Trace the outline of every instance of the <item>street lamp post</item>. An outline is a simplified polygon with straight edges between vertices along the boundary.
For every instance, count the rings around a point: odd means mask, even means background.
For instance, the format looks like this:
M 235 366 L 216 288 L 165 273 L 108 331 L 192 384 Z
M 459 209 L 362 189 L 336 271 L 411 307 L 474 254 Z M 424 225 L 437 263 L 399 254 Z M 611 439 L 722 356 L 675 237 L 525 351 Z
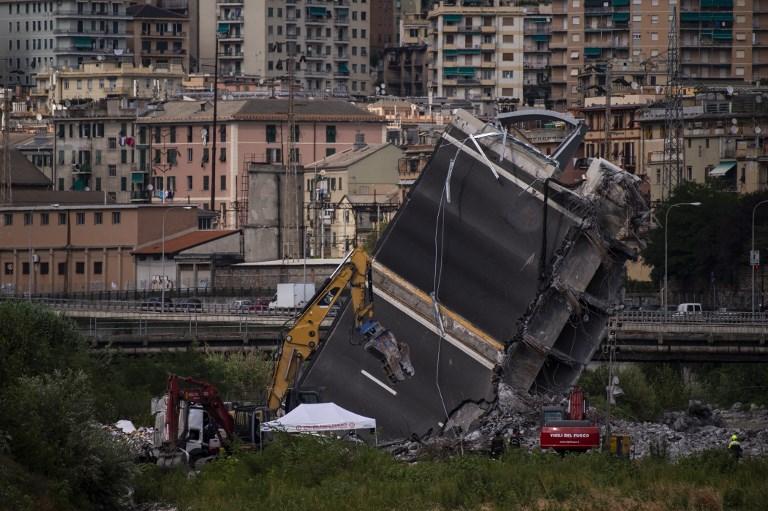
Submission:
M 161 241 L 161 313 L 164 313 L 165 299 L 165 292 L 166 284 L 164 280 L 165 278 L 165 223 L 168 212 L 179 208 L 169 208 L 164 211 L 162 218 Z M 179 209 L 187 210 L 191 210 L 192 206 L 185 206 Z
M 665 244 L 664 267 L 664 286 L 663 301 L 664 313 L 667 313 L 668 302 L 667 298 L 668 288 L 668 233 L 669 227 L 668 220 L 670 211 L 675 207 L 682 206 L 700 206 L 702 202 L 688 202 L 684 203 L 675 203 L 668 207 L 665 216 L 665 223 L 664 227 L 665 231 Z
M 751 310 L 754 315 L 755 311 L 755 281 L 756 265 L 752 259 L 753 255 L 755 252 L 755 217 L 757 208 L 762 205 L 768 203 L 768 200 L 764 200 L 757 203 L 752 209 L 751 228 L 751 241 L 750 264 L 752 268 L 751 291 L 751 303 L 752 305 Z

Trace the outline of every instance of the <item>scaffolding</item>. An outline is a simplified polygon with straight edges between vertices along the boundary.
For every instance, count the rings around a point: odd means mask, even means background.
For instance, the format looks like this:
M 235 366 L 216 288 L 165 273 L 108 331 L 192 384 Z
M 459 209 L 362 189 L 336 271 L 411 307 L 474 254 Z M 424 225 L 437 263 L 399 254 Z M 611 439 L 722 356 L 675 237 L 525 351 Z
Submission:
M 682 182 L 683 176 L 682 172 L 683 168 L 682 154 L 683 148 L 683 113 L 678 31 L 677 12 L 676 7 L 672 7 L 672 15 L 671 24 L 673 28 L 669 33 L 667 56 L 667 80 L 665 110 L 665 136 L 662 175 L 662 200 L 668 199 L 672 193 Z

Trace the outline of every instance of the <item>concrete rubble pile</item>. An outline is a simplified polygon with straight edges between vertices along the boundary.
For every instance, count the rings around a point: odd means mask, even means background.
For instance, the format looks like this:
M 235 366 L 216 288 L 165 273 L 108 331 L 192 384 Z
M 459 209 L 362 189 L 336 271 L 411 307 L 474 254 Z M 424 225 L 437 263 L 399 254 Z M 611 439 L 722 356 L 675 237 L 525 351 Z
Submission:
M 109 432 L 115 437 L 119 438 L 130 451 L 133 456 L 137 459 L 149 459 L 152 448 L 152 443 L 154 428 L 148 427 L 142 427 L 136 428 L 130 420 L 120 420 L 114 424 L 108 425 L 102 425 L 103 429 Z
M 392 381 L 378 359 L 367 352 L 354 329 L 351 307 L 341 312 L 325 343 L 303 370 L 298 383 L 302 391 L 317 391 L 322 399 L 377 419 L 382 440 L 437 436 L 493 411 L 500 381 L 520 394 L 565 393 L 597 351 L 613 308 L 620 303 L 624 262 L 637 256 L 643 246 L 649 222 L 648 208 L 639 191 L 639 179 L 606 161 L 592 158 L 579 171 L 577 182 L 561 182 L 564 169 L 572 165 L 574 152 L 586 132 L 583 124 L 566 115 L 539 110 L 521 111 L 502 115 L 493 123 L 486 123 L 461 110 L 456 113 L 402 207 L 382 235 L 374 254 L 372 277 L 376 318 L 409 353 L 412 369 L 404 380 Z M 567 123 L 573 131 L 550 156 L 509 134 L 506 124 L 541 119 Z
M 698 401 L 692 401 L 686 411 L 666 412 L 659 422 L 635 422 L 617 419 L 611 421 L 612 433 L 631 435 L 633 458 L 641 458 L 655 454 L 674 461 L 707 450 L 726 449 L 730 435 L 739 434 L 744 456 L 765 456 L 768 452 L 768 409 L 753 405 L 745 407 L 738 403 L 728 410 L 715 409 Z M 426 456 L 438 455 L 443 456 L 470 452 L 489 453 L 492 437 L 499 431 L 508 442 L 517 432 L 520 436 L 520 448 L 532 451 L 539 449 L 539 423 L 541 406 L 554 403 L 556 398 L 541 396 L 527 396 L 523 398 L 509 387 L 502 384 L 499 390 L 499 399 L 495 408 L 487 414 L 471 423 L 453 424 L 455 434 L 427 439 L 413 439 L 391 445 L 387 448 L 398 460 L 413 461 Z M 591 409 L 589 413 L 597 422 L 603 422 L 597 410 Z

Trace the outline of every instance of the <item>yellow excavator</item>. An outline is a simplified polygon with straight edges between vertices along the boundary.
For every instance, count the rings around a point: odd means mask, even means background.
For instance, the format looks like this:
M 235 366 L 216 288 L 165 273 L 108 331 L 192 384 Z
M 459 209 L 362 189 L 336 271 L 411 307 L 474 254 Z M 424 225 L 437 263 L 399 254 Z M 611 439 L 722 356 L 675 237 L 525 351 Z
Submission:
M 228 416 L 231 423 L 224 428 L 229 441 L 235 436 L 248 444 L 254 444 L 260 441 L 259 428 L 261 422 L 274 418 L 282 411 L 286 412 L 302 402 L 317 402 L 321 399 L 317 392 L 307 390 L 299 392 L 296 387 L 302 365 L 321 346 L 320 329 L 322 324 L 332 310 L 338 309 L 339 301 L 349 287 L 355 329 L 362 335 L 362 348 L 380 360 L 384 371 L 392 382 L 401 381 L 414 374 L 407 345 L 398 342 L 393 334 L 373 318 L 373 296 L 371 280 L 371 259 L 363 249 L 355 248 L 344 260 L 305 307 L 285 336 L 279 350 L 266 404 L 237 406 Z M 183 427 L 174 429 L 171 454 L 178 455 L 177 444 L 188 437 L 188 424 L 204 423 L 207 415 L 221 427 L 221 420 L 215 421 L 210 411 L 197 406 L 199 399 L 185 398 Z M 174 418 L 170 421 L 176 425 L 180 405 L 155 420 L 158 431 L 164 431 L 166 416 Z M 174 396 L 178 394 L 169 387 L 168 396 Z M 158 449 L 166 447 L 157 441 Z M 194 383 L 211 386 L 205 382 Z
M 295 385 L 302 363 L 320 346 L 320 326 L 338 302 L 346 288 L 350 288 L 352 306 L 355 316 L 355 326 L 359 328 L 365 321 L 372 319 L 373 310 L 371 289 L 369 285 L 370 265 L 370 258 L 363 249 L 355 248 L 329 278 L 322 288 L 305 307 L 285 337 L 280 347 L 267 402 L 268 409 L 275 414 L 279 409 L 291 407 L 290 403 L 284 402 Z

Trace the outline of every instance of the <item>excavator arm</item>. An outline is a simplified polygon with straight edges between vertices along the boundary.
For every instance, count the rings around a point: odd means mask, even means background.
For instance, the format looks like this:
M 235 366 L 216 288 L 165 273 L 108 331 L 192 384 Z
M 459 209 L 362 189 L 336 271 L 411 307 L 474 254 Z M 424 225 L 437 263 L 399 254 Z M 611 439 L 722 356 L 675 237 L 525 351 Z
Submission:
M 268 408 L 274 412 L 280 408 L 288 392 L 295 383 L 300 366 L 320 346 L 320 326 L 348 286 L 350 290 L 352 306 L 355 316 L 355 326 L 359 328 L 365 322 L 373 317 L 372 289 L 369 284 L 371 261 L 367 253 L 362 248 L 356 248 L 346 257 L 344 261 L 329 278 L 324 286 L 304 309 L 284 339 L 280 349 L 268 398 Z

